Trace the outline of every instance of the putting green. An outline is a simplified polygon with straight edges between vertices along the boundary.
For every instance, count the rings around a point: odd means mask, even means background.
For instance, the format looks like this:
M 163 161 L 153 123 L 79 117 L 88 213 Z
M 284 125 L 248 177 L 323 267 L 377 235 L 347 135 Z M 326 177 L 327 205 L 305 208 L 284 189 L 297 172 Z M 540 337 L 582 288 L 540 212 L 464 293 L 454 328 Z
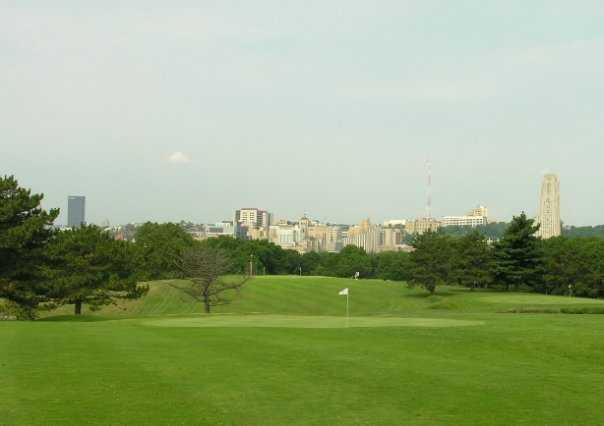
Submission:
M 347 320 L 345 317 L 327 316 L 266 315 L 265 315 L 210 315 L 212 316 L 177 318 L 167 318 L 142 321 L 144 325 L 164 327 L 270 327 L 293 328 L 319 328 L 374 327 L 453 327 L 483 325 L 483 321 L 430 318 L 378 317 L 352 317 Z

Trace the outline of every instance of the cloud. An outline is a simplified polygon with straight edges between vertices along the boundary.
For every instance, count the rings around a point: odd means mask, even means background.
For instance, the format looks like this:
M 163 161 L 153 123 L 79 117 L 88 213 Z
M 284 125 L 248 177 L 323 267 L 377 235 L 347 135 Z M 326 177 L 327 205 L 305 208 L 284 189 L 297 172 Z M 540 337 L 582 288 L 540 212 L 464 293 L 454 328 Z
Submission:
M 191 158 L 185 154 L 179 151 L 176 151 L 167 157 L 167 161 L 174 164 L 186 164 L 191 162 Z

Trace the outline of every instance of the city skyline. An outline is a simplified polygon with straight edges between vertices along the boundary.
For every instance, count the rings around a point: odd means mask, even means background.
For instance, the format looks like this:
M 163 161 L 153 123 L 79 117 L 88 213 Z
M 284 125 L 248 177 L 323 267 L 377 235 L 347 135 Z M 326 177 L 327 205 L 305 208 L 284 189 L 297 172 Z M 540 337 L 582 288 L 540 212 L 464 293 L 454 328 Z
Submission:
M 475 226 L 484 222 L 484 224 L 492 222 L 509 222 L 511 218 L 501 218 L 493 216 L 489 207 L 477 203 L 470 210 L 466 209 L 466 213 L 458 212 L 431 216 L 440 221 L 444 226 L 457 224 L 464 226 L 470 223 Z M 240 222 L 239 217 L 241 210 L 252 216 L 253 220 L 276 222 L 283 220 L 297 219 L 309 215 L 306 211 L 297 215 L 287 216 L 275 214 L 272 209 L 253 207 L 235 209 L 235 222 Z M 364 221 L 366 219 L 375 220 L 379 223 L 395 220 L 413 220 L 423 218 L 426 214 L 424 210 L 424 215 L 411 216 L 395 215 L 383 215 L 376 218 L 366 215 L 355 221 L 348 222 L 335 220 L 312 213 L 308 216 L 324 224 L 336 224 L 349 225 Z M 542 178 L 541 189 L 537 205 L 536 213 L 532 214 L 525 209 L 513 214 L 514 216 L 523 212 L 538 222 L 543 208 L 543 192 L 548 178 L 554 176 L 559 186 L 559 179 L 557 175 L 552 173 L 545 173 Z M 212 219 L 204 218 L 180 218 L 158 222 L 187 222 L 203 224 L 211 224 L 232 220 L 232 214 L 219 218 Z M 149 221 L 154 222 L 150 219 L 134 220 L 123 222 L 113 222 L 106 217 L 101 221 L 96 222 L 92 221 L 89 223 L 109 223 L 115 225 L 131 223 L 141 223 Z M 563 220 L 560 214 L 561 206 L 558 200 L 556 214 L 562 224 Z M 579 226 L 593 226 L 600 225 L 604 222 L 585 225 L 578 225 L 564 222 L 564 225 Z M 60 216 L 56 224 L 69 226 L 69 220 L 65 223 L 61 223 Z M 69 196 L 67 201 L 71 202 L 73 196 Z M 60 210 L 69 212 L 69 208 Z M 267 215 L 261 219 L 260 214 Z M 480 216 L 484 217 L 478 220 Z

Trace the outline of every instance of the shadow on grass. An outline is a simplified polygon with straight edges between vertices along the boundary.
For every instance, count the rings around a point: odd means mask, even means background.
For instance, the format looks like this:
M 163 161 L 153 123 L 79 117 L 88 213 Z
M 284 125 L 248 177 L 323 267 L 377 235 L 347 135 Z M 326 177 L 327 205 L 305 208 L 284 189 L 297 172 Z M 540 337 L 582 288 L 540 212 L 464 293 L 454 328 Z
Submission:
M 404 295 L 403 297 L 423 299 L 432 299 L 436 298 L 440 296 L 445 297 L 450 297 L 457 296 L 464 293 L 459 291 L 449 290 L 450 289 L 445 290 L 441 290 L 437 289 L 434 294 L 427 291 L 423 292 L 418 291 L 417 293 L 409 294 Z
M 39 319 L 38 321 L 49 322 L 93 322 L 108 321 L 113 318 L 109 318 L 100 316 L 84 315 L 79 316 L 71 315 L 57 315 L 55 316 L 51 316 Z

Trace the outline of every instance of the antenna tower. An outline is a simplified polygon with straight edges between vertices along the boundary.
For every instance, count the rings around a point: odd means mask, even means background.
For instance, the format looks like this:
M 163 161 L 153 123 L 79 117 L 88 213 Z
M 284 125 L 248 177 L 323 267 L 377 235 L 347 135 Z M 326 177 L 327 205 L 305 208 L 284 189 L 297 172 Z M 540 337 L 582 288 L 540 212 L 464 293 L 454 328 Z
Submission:
M 426 197 L 426 218 L 431 219 L 432 215 L 432 166 L 430 160 L 427 160 L 426 163 L 427 182 Z

